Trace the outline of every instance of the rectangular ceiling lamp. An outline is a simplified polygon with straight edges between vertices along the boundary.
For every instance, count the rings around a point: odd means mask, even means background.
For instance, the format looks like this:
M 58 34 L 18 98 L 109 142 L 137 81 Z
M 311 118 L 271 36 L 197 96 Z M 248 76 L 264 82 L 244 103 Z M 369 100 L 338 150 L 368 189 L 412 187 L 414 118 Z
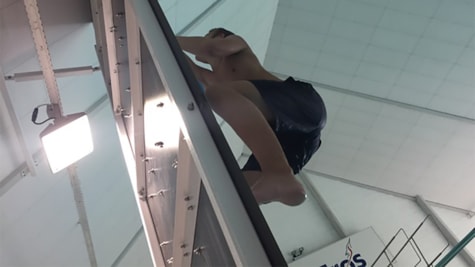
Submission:
M 45 153 L 48 159 L 49 165 L 53 173 L 56 173 L 74 163 L 93 151 L 93 144 L 91 131 L 88 118 L 86 113 L 77 113 L 56 119 L 55 118 L 54 124 L 50 124 L 46 129 L 41 132 L 40 136 Z

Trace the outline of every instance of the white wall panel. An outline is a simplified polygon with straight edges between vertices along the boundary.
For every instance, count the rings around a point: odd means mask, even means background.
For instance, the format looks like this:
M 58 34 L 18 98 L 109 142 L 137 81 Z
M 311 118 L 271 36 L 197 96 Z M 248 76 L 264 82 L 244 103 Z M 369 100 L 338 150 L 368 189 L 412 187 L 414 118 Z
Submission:
M 150 258 L 148 245 L 146 240 L 145 235 L 142 231 L 136 241 L 130 249 L 128 253 L 118 262 L 117 267 L 130 267 L 132 266 L 137 267 L 148 267 L 153 265 L 153 264 Z
M 77 223 L 77 216 L 68 178 L 64 173 L 54 176 L 49 175 L 49 167 L 44 162 L 38 166 L 38 177 L 28 177 L 23 179 L 13 187 L 1 198 L 0 207 L 2 218 L 0 222 L 0 231 L 1 235 L 0 250 L 9 255 L 17 255 L 10 258 L 12 266 L 61 266 L 69 262 L 74 262 L 79 265 L 88 265 L 87 256 L 80 227 Z
M 398 197 L 351 185 L 330 179 L 310 174 L 312 185 L 319 189 L 328 204 L 342 224 L 345 231 L 350 234 L 360 231 L 371 225 L 381 238 L 386 245 L 401 227 L 410 235 L 424 219 L 425 215 L 424 213 L 413 200 Z M 430 261 L 444 248 L 447 243 L 434 224 L 429 219 L 421 228 L 415 236 L 416 241 L 426 258 Z M 445 215 L 450 221 L 450 225 L 462 232 L 466 231 L 470 224 L 473 226 L 473 219 L 468 218 L 458 213 L 443 210 Z M 408 249 L 404 249 L 400 257 L 398 257 L 397 266 L 412 266 L 417 262 L 417 258 L 409 245 Z M 401 247 L 405 240 L 402 236 L 398 236 L 389 248 L 390 253 L 394 256 Z M 449 266 L 454 266 L 461 267 L 468 266 L 462 259 L 457 256 Z

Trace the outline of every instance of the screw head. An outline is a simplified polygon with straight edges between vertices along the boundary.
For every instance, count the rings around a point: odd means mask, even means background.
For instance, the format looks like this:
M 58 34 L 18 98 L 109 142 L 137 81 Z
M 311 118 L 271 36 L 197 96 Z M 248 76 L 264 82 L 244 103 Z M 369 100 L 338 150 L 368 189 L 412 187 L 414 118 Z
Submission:
M 158 147 L 163 148 L 164 144 L 162 141 L 158 141 L 160 142 L 156 142 L 154 145 Z
M 191 111 L 194 110 L 195 106 L 194 108 L 194 103 L 192 102 L 188 104 L 187 109 Z

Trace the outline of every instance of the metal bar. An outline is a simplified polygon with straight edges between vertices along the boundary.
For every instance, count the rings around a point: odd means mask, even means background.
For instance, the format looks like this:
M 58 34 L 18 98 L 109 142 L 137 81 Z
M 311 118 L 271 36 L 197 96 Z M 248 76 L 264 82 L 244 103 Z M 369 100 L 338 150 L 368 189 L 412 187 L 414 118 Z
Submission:
M 308 173 L 315 175 L 335 181 L 337 181 L 355 186 L 366 189 L 394 196 L 410 200 L 416 200 L 416 197 L 409 195 L 396 192 L 362 183 L 344 178 L 306 168 L 303 169 Z M 431 201 L 425 201 L 432 205 L 440 207 L 464 214 L 472 218 L 475 214 L 475 211 L 460 208 L 439 203 Z
M 125 1 L 124 5 L 126 18 L 127 45 L 128 51 L 129 70 L 130 80 L 131 104 L 131 114 L 136 115 L 132 117 L 132 128 L 136 129 L 133 134 L 128 137 L 133 139 L 130 142 L 136 158 L 140 158 L 140 155 L 145 155 L 143 135 L 144 125 L 143 116 L 138 115 L 144 113 L 144 109 L 142 83 L 142 73 L 140 39 L 140 31 L 138 27 L 134 12 L 131 8 L 129 1 Z M 145 187 L 145 182 L 144 180 L 144 184 L 138 187 Z
M 416 254 L 419 260 L 415 265 L 416 266 L 422 261 L 421 259 L 421 255 L 424 259 L 427 265 L 427 262 L 424 257 L 421 250 L 419 248 L 414 238 L 411 238 L 409 243 Z M 402 231 L 406 238 L 409 239 L 409 237 L 403 228 Z
M 342 225 L 332 210 L 323 197 L 319 192 L 316 187 L 312 185 L 305 171 L 301 171 L 298 176 L 299 176 L 309 191 L 311 196 L 313 196 L 319 205 L 322 209 L 323 212 L 339 236 L 340 239 L 345 237 L 347 236 Z
M 411 235 L 403 245 L 399 251 L 398 251 L 394 257 L 390 262 L 390 264 L 392 264 L 400 254 L 402 251 L 411 240 L 412 240 L 414 236 L 422 226 L 428 218 L 430 216 L 426 216 L 424 219 Z
M 57 83 L 55 78 L 50 55 L 48 48 L 47 42 L 39 12 L 38 6 L 36 0 L 24 0 L 25 7 L 33 37 L 34 42 L 39 61 L 43 74 L 45 81 L 46 86 L 51 103 L 58 104 L 61 115 L 62 113 L 62 106 Z
M 410 104 L 386 98 L 384 98 L 367 94 L 331 85 L 308 80 L 299 78 L 297 79 L 310 83 L 316 87 L 348 95 L 350 95 L 369 100 L 380 102 L 418 111 L 443 117 L 448 118 L 454 119 L 472 124 L 475 124 L 475 118 L 471 118 L 457 115 L 437 110 Z M 274 72 L 273 73 L 274 75 L 282 77 L 286 76 L 286 75 Z
M 81 226 L 86 245 L 86 247 L 91 267 L 98 267 L 94 249 L 92 238 L 88 221 L 87 214 L 85 206 L 79 178 L 77 173 L 76 166 L 73 165 L 67 168 L 68 169 L 68 173 L 73 191 L 74 198 L 79 218 L 79 222 Z
M 109 72 L 112 103 L 113 111 L 117 114 L 121 114 L 121 98 L 120 94 L 119 71 L 119 66 L 120 64 L 117 59 L 116 42 L 115 43 L 116 38 L 115 36 L 116 26 L 114 25 L 113 16 L 112 4 L 111 0 L 102 0 L 102 7 L 104 22 L 107 50 L 107 54 L 108 62 L 105 63 L 109 65 Z
M 0 82 L 0 95 L 3 100 L 4 105 L 7 111 L 7 115 L 12 123 L 13 129 L 26 163 L 28 170 L 32 176 L 36 176 L 36 165 L 31 153 L 28 148 L 19 122 L 9 94 L 3 77 Z M 1 67 L 0 68 L 0 73 L 3 73 Z
M 53 70 L 56 77 L 63 77 L 81 75 L 91 74 L 96 71 L 98 71 L 101 69 L 99 67 L 87 66 L 82 67 L 66 68 Z M 13 75 L 9 75 L 5 76 L 5 80 L 13 80 L 17 82 L 37 80 L 43 79 L 43 71 L 35 71 L 33 72 L 14 73 Z
M 115 267 L 119 266 L 119 265 L 122 260 L 127 254 L 138 239 L 140 235 L 144 233 L 143 226 L 140 226 L 140 227 L 137 231 L 132 238 L 121 252 L 114 262 L 111 265 L 111 267 Z
M 434 263 L 443 253 L 450 245 L 447 242 L 447 244 L 436 256 L 428 265 L 429 266 L 433 266 Z
M 198 171 L 194 162 L 187 144 L 182 134 L 180 134 L 177 175 L 175 219 L 173 239 L 173 264 L 176 266 L 190 266 L 191 262 L 194 243 L 195 231 L 198 209 L 193 207 L 198 207 L 198 203 L 200 191 L 201 179 Z
M 383 249 L 382 251 L 376 258 L 371 266 L 372 267 L 378 262 L 381 257 L 389 247 L 399 233 L 400 232 L 404 230 L 401 227 L 396 233 L 386 245 Z M 389 262 L 391 260 L 387 257 L 387 253 L 386 256 L 388 259 Z
M 442 235 L 446 238 L 450 245 L 455 247 L 459 243 L 455 235 L 432 208 L 430 207 L 422 196 L 418 195 L 416 197 L 416 201 L 419 206 L 426 214 L 430 215 L 432 220 L 435 224 L 439 230 Z M 462 249 L 459 253 L 460 255 L 469 266 L 475 266 L 475 261 L 468 251 Z
M 125 163 L 127 167 L 128 173 L 131 180 L 133 190 L 137 193 L 134 194 L 138 206 L 138 210 L 144 227 L 144 231 L 150 252 L 152 261 L 155 267 L 165 267 L 166 265 L 164 261 L 160 247 L 158 238 L 155 233 L 155 229 L 153 223 L 152 215 L 150 214 L 150 210 L 146 201 L 147 199 L 145 195 L 145 187 L 140 186 L 146 178 L 145 169 L 145 163 L 140 160 L 142 158 L 136 158 L 132 150 L 130 142 L 127 136 L 127 131 L 121 116 L 117 114 L 115 117 L 116 125 Z
M 473 228 L 459 243 L 455 245 L 449 253 L 437 263 L 436 267 L 443 267 L 447 265 L 458 253 L 463 251 L 464 247 L 475 237 L 475 228 Z M 473 264 L 469 266 L 475 266 Z

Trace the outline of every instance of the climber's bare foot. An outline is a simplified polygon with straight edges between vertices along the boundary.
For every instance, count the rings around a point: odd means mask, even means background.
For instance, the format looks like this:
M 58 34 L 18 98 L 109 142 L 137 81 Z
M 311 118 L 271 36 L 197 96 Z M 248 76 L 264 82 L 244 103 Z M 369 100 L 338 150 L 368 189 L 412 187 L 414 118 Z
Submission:
M 244 174 L 248 183 L 250 186 L 256 200 L 260 204 L 266 204 L 272 202 L 277 201 L 290 206 L 297 206 L 304 202 L 306 198 L 306 194 L 302 185 L 294 176 L 291 172 L 269 172 L 247 171 Z

